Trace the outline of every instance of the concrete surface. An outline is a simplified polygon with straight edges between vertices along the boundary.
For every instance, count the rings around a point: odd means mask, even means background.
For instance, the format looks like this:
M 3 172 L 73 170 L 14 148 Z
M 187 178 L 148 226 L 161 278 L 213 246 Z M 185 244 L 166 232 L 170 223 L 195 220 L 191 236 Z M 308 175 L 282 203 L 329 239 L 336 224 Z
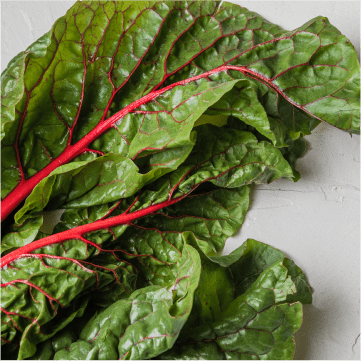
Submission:
M 360 341 L 358 337 L 360 330 L 360 244 L 360 136 L 353 136 L 322 123 L 308 139 L 311 149 L 297 165 L 302 177 L 298 183 L 280 180 L 268 185 L 259 187 L 255 190 L 253 203 L 244 225 L 239 234 L 227 242 L 225 252 L 230 252 L 248 238 L 253 238 L 272 245 L 282 250 L 304 270 L 314 290 L 314 304 L 305 308 L 304 325 L 296 335 L 296 359 L 360 360 Z M 299 2 L 285 1 L 237 1 L 240 5 L 245 6 L 289 30 L 296 28 L 317 15 L 327 16 L 333 25 L 349 38 L 359 52 L 360 44 L 360 4 L 357 0 L 352 2 L 340 1 Z M 5 68 L 9 60 L 50 29 L 55 20 L 64 14 L 74 1 L 41 1 L 12 2 L 2 1 L 2 28 L 1 70 Z

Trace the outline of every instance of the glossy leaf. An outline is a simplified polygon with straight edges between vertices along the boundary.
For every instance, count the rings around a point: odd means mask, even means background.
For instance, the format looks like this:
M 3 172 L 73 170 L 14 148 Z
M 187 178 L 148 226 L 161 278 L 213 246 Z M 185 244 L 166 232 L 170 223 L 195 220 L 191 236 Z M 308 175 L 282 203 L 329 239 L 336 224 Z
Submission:
M 130 356 L 126 354 L 124 358 L 138 359 L 151 357 L 150 354 L 158 354 L 155 358 L 168 359 L 188 359 L 192 358 L 215 359 L 233 358 L 238 359 L 257 359 L 257 354 L 262 359 L 287 359 L 292 357 L 294 348 L 293 334 L 298 328 L 302 319 L 302 309 L 299 301 L 305 300 L 311 295 L 309 287 L 297 287 L 297 280 L 301 277 L 306 281 L 302 272 L 296 265 L 298 272 L 290 271 L 286 264 L 290 261 L 280 251 L 254 240 L 249 240 L 228 256 L 207 256 L 201 251 L 202 266 L 199 285 L 195 292 L 192 311 L 177 340 L 171 350 L 159 355 L 160 344 L 151 337 L 151 344 L 147 349 L 139 347 L 144 353 L 135 352 Z M 123 319 L 118 320 L 118 315 L 128 311 L 127 304 L 132 298 L 120 301 L 89 320 L 83 331 L 77 327 L 68 327 L 52 338 L 50 344 L 46 342 L 40 345 L 37 354 L 37 359 L 51 358 L 55 355 L 55 359 L 114 358 L 119 357 L 116 350 L 121 348 L 124 343 L 113 339 L 113 334 L 119 339 L 117 332 L 122 332 Z M 267 264 L 258 274 L 252 274 L 250 286 L 243 295 L 237 297 L 234 292 L 235 284 L 233 273 L 253 259 L 255 264 L 260 264 L 260 253 Z M 225 351 L 239 334 L 241 340 L 236 342 L 237 348 L 250 349 L 256 354 L 243 353 L 239 350 Z M 241 328 L 231 335 L 219 335 L 223 330 L 236 328 Z M 112 309 L 120 327 L 116 329 L 112 326 L 115 322 L 114 317 L 108 318 Z M 94 339 L 97 345 L 83 341 L 96 335 Z M 210 336 L 215 332 L 219 336 L 213 343 Z M 123 308 L 115 312 L 115 305 L 123 303 Z M 135 293 L 139 294 L 155 286 L 149 286 Z M 103 327 L 99 330 L 99 320 L 104 320 Z M 263 339 L 267 333 L 272 334 L 273 338 Z M 190 239 L 186 231 L 183 240 Z M 168 278 L 164 278 L 163 285 L 165 287 Z M 129 334 L 128 329 L 121 340 Z M 142 329 L 149 326 L 148 320 Z M 98 347 L 100 341 L 102 346 L 101 352 Z M 137 332 L 131 337 L 139 337 Z M 153 322 L 152 328 L 159 323 Z M 267 353 L 260 354 L 265 348 Z M 206 336 L 207 342 L 201 342 Z M 133 245 L 138 245 L 134 238 Z M 129 316 L 123 318 L 128 322 Z M 244 276 L 250 281 L 249 276 Z M 145 316 L 146 320 L 151 316 Z M 132 326 L 137 327 L 136 322 Z
M 43 217 L 39 215 L 37 216 L 30 216 L 24 217 L 23 223 L 13 224 L 9 232 L 5 234 L 1 241 L 1 253 L 21 247 L 35 240 L 39 232 L 40 228 L 43 224 Z
M 284 257 L 282 252 L 259 242 L 252 240 L 248 240 L 243 245 L 227 256 L 212 256 L 202 263 L 202 271 L 199 286 L 196 292 L 192 313 L 179 338 L 173 349 L 161 355 L 161 359 L 236 359 L 240 360 L 257 359 L 292 359 L 294 350 L 294 344 L 293 333 L 297 331 L 302 322 L 302 308 L 300 302 L 311 302 L 311 292 L 303 273 L 293 262 Z M 297 287 L 298 277 L 302 277 L 306 283 Z M 290 262 L 298 269 L 299 275 L 289 268 Z M 240 288 L 241 283 L 245 286 Z
M 132 211 L 154 204 L 184 196 L 195 189 L 199 184 L 209 181 L 219 187 L 233 188 L 253 183 L 258 184 L 272 181 L 280 177 L 292 177 L 292 172 L 288 164 L 279 151 L 267 142 L 259 142 L 251 133 L 216 127 L 211 125 L 197 126 L 197 141 L 190 155 L 177 170 L 171 173 L 169 177 L 164 176 L 154 183 L 155 173 L 140 174 L 137 167 L 128 159 L 120 156 L 110 154 L 87 163 L 72 163 L 56 170 L 53 174 L 39 183 L 27 199 L 23 208 L 14 216 L 19 222 L 29 211 L 33 212 L 58 208 L 77 208 L 80 213 L 89 213 L 78 208 L 123 201 L 121 199 L 130 197 L 146 184 L 153 182 L 153 189 L 159 188 L 160 192 L 153 194 L 145 192 L 133 207 Z M 104 217 L 112 210 L 112 216 L 120 214 L 119 209 L 114 212 L 115 204 L 109 204 L 104 207 L 97 207 L 95 212 L 100 215 L 90 217 L 93 221 Z M 131 204 L 123 203 L 120 208 L 124 213 Z M 71 213 L 67 212 L 62 217 L 69 217 Z M 208 148 L 207 144 L 212 144 L 212 148 Z
M 128 228 L 121 237 L 119 245 L 129 257 L 128 261 L 134 264 L 147 284 L 157 284 L 161 285 L 174 277 L 172 269 L 180 256 L 184 242 L 198 248 L 200 243 L 206 243 L 213 253 L 223 248 L 226 239 L 237 232 L 243 223 L 249 204 L 249 187 L 242 187 L 230 190 L 220 189 L 208 190 L 187 198 L 152 215 L 139 220 Z M 149 255 L 139 259 L 138 255 Z M 212 210 L 205 209 L 212 206 Z M 216 213 L 218 218 L 213 217 Z
M 144 185 L 153 181 L 163 173 L 153 169 L 144 174 L 139 174 L 136 166 L 127 158 L 110 154 L 87 163 L 83 162 L 69 164 L 59 168 L 36 186 L 33 192 L 27 199 L 24 207 L 14 216 L 17 221 L 29 210 L 39 211 L 45 208 L 50 199 L 52 199 L 52 208 L 61 207 L 80 207 L 107 203 L 133 194 Z M 218 166 L 217 172 L 224 172 L 229 167 L 239 165 L 240 169 L 230 170 L 233 178 L 241 177 L 236 186 L 245 184 L 248 174 L 254 174 L 256 183 L 272 181 L 280 176 L 291 176 L 288 171 L 288 165 L 282 158 L 278 151 L 265 142 L 260 143 L 257 148 L 256 139 L 249 133 L 238 132 L 234 135 L 228 130 L 219 129 L 209 126 L 197 127 L 196 133 L 198 138 L 196 148 L 184 162 L 181 167 L 198 165 L 197 171 L 210 172 Z M 224 152 L 228 157 L 223 166 L 220 161 L 223 157 L 220 153 Z M 212 159 L 219 164 L 213 165 L 207 160 Z M 214 144 L 213 149 L 208 149 L 207 144 Z M 196 157 L 200 158 L 197 165 Z M 254 164 L 246 166 L 247 162 Z M 213 170 L 214 176 L 218 175 Z
M 73 160 L 89 160 L 103 153 L 113 152 L 130 158 L 148 156 L 140 161 L 147 170 L 157 167 L 174 169 L 193 145 L 189 135 L 196 119 L 186 122 L 185 107 L 195 119 L 221 98 L 217 112 L 230 112 L 253 126 L 279 146 L 284 146 L 290 131 L 308 134 L 312 128 L 310 124 L 321 120 L 354 133 L 359 132 L 359 66 L 356 53 L 349 41 L 324 18 L 318 17 L 290 33 L 268 22 L 256 14 L 234 4 L 211 2 L 113 2 L 87 4 L 77 3 L 53 25 L 52 30 L 11 61 L 2 75 L 3 111 L 3 177 L 4 217 L 25 198 L 36 184 L 58 167 Z M 218 95 L 203 108 L 194 101 L 197 96 L 189 97 L 188 106 L 176 107 L 193 91 L 195 80 L 200 88 L 209 85 L 206 79 L 217 82 L 223 93 Z M 225 83 L 240 80 L 237 91 Z M 162 87 L 170 85 L 168 95 L 161 95 Z M 9 194 L 15 187 L 19 192 Z
M 198 284 L 200 269 L 199 253 L 190 246 L 186 246 L 183 251 L 178 270 L 176 279 L 174 283 L 169 283 L 168 287 L 150 286 L 134 292 L 128 299 L 118 301 L 102 312 L 88 323 L 83 330 L 78 341 L 68 345 L 66 348 L 55 353 L 54 359 L 142 359 L 151 358 L 156 356 L 172 347 L 183 325 L 187 319 L 192 307 L 194 292 Z
M 127 262 L 117 257 L 115 253 L 110 251 L 99 252 L 101 247 L 78 240 L 70 240 L 58 245 L 37 250 L 35 255 L 28 255 L 14 262 L 9 266 L 2 269 L 2 319 L 3 325 L 2 334 L 5 341 L 15 345 L 20 341 L 19 358 L 25 358 L 33 355 L 36 349 L 36 344 L 50 337 L 77 316 L 78 309 L 86 299 L 86 293 L 92 292 L 95 299 L 97 294 L 101 304 L 113 301 L 129 293 L 134 289 L 136 278 L 136 270 Z M 105 301 L 101 300 L 107 290 Z M 56 317 L 56 322 L 51 321 Z
M 280 251 L 250 239 L 227 257 L 219 255 L 227 238 L 239 230 L 248 209 L 251 184 L 269 183 L 281 177 L 297 179 L 296 160 L 305 154 L 306 144 L 303 138 L 322 121 L 353 133 L 359 133 L 359 65 L 356 53 L 349 41 L 324 18 L 318 17 L 289 33 L 244 8 L 225 2 L 78 2 L 40 39 L 12 60 L 2 77 L 2 220 L 27 198 L 15 216 L 16 223 L 6 229 L 2 245 L 2 340 L 8 358 L 103 359 L 128 358 L 291 359 L 294 348 L 293 336 L 302 322 L 302 303 L 310 303 L 312 299 L 310 288 L 302 271 Z M 43 218 L 39 211 L 63 211 L 60 222 L 48 236 L 40 230 Z M 206 125 L 214 116 L 221 126 Z
M 188 197 L 154 215 L 146 217 L 129 226 L 116 243 L 112 242 L 107 248 L 115 253 L 116 257 L 121 258 L 137 271 L 137 287 L 153 285 L 165 287 L 170 283 L 175 283 L 177 279 L 177 274 L 186 244 L 191 244 L 198 248 L 198 243 L 203 239 L 208 241 L 212 250 L 212 242 L 218 244 L 213 239 L 224 241 L 228 236 L 233 234 L 240 228 L 249 204 L 249 186 L 243 188 L 230 190 L 220 189 L 210 189 L 206 188 L 192 197 Z M 103 306 L 110 302 L 111 295 L 106 284 L 101 287 L 94 302 L 94 290 L 92 290 L 93 298 L 92 302 Z M 70 322 L 67 332 L 66 329 L 52 338 L 52 344 L 62 344 L 66 341 L 54 341 L 60 338 L 75 341 L 77 336 Z M 210 214 L 206 209 L 194 208 L 195 202 L 214 207 Z M 45 343 L 38 346 L 37 354 L 50 351 Z M 96 260 L 104 257 L 105 251 L 101 255 L 90 257 L 87 261 L 92 263 Z M 102 240 L 109 240 L 110 234 L 101 234 Z M 74 252 L 74 242 L 65 242 L 64 247 L 71 244 Z M 218 219 L 212 219 L 212 214 L 218 214 Z M 96 311 L 87 318 L 92 318 Z M 72 322 L 79 323 L 78 318 Z M 209 234 L 208 230 L 212 230 L 213 234 Z M 58 351 L 57 345 L 53 351 Z M 169 214 L 173 215 L 170 220 Z M 106 295 L 103 299 L 102 294 Z
M 282 154 L 287 161 L 291 167 L 293 171 L 293 181 L 296 182 L 300 179 L 300 173 L 296 169 L 296 164 L 298 159 L 304 156 L 307 151 L 308 146 L 306 141 L 300 132 L 289 131 L 287 136 L 283 135 L 286 146 L 279 148 Z M 252 132 L 256 136 L 259 141 L 266 140 L 267 142 L 267 138 L 259 132 L 254 127 L 246 125 L 246 123 L 241 122 L 236 118 L 232 116 L 227 118 L 226 126 L 235 129 L 242 130 Z M 311 126 L 314 127 L 318 125 L 318 123 L 316 123 Z

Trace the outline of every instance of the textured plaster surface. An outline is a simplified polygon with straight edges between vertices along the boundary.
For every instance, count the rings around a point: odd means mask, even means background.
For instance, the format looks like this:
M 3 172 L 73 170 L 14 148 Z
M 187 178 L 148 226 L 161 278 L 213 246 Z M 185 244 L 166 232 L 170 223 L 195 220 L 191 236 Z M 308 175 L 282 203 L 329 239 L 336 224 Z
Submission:
M 225 253 L 229 253 L 248 238 L 253 238 L 281 249 L 304 270 L 314 290 L 314 305 L 305 306 L 304 323 L 301 329 L 296 335 L 296 359 L 356 360 L 360 359 L 360 277 L 360 137 L 350 135 L 322 123 L 307 139 L 312 149 L 297 163 L 302 179 L 296 183 L 281 180 L 255 189 L 252 205 L 241 231 L 226 243 Z M 17 54 L 50 29 L 56 19 L 64 14 L 75 1 L 1 1 L 1 8 L 1 70 Z M 258 13 L 270 21 L 290 30 L 295 28 L 318 15 L 327 16 L 336 27 L 351 40 L 359 54 L 360 46 L 360 3 L 356 1 L 322 1 L 316 2 L 294 1 L 234 1 Z

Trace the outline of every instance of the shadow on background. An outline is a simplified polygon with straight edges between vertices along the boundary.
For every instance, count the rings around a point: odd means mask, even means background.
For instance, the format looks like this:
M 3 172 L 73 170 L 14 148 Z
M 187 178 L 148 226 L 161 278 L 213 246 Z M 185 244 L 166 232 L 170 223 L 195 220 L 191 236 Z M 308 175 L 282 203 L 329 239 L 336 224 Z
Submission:
M 303 323 L 299 331 L 295 335 L 295 339 L 296 347 L 294 356 L 294 360 L 309 360 L 313 357 L 309 356 L 312 354 L 311 349 L 311 340 L 313 336 L 314 328 L 314 324 L 318 322 L 317 319 L 317 313 L 322 311 L 316 309 L 316 307 L 312 305 L 303 305 Z

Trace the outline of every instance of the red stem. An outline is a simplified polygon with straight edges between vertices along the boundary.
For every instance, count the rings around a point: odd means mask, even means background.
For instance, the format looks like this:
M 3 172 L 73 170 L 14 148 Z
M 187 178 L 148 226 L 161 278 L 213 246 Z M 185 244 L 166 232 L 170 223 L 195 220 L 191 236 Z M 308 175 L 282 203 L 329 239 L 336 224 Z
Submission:
M 15 187 L 1 203 L 1 220 L 3 221 L 31 192 L 38 183 L 56 169 L 62 165 L 67 163 L 88 149 L 89 144 L 91 143 L 123 117 L 133 110 L 150 101 L 167 91 L 179 85 L 183 85 L 195 80 L 200 79 L 214 73 L 229 69 L 228 66 L 217 68 L 206 73 L 177 82 L 157 91 L 152 92 L 132 103 L 106 120 L 100 123 L 91 131 L 79 141 L 73 145 L 69 145 L 64 151 L 64 152 L 52 161 L 44 168 L 33 176 L 28 179 L 23 181 Z
M 3 221 L 31 192 L 38 183 L 56 169 L 62 165 L 67 163 L 88 149 L 88 147 L 91 143 L 123 117 L 135 109 L 143 105 L 176 86 L 183 85 L 196 80 L 207 77 L 212 74 L 223 71 L 232 70 L 240 71 L 247 76 L 252 78 L 256 77 L 281 95 L 293 105 L 301 109 L 310 114 L 304 107 L 294 102 L 283 92 L 273 84 L 270 79 L 242 66 L 225 65 L 214 69 L 205 73 L 177 82 L 159 90 L 153 91 L 129 105 L 103 122 L 101 122 L 91 131 L 79 141 L 73 145 L 69 145 L 64 152 L 52 161 L 43 169 L 27 180 L 22 180 L 1 203 L 1 220 Z M 313 115 L 316 119 L 321 119 Z
M 83 239 L 83 234 L 90 232 L 112 227 L 123 224 L 127 224 L 139 218 L 150 214 L 160 209 L 171 205 L 183 199 L 186 195 L 171 200 L 165 201 L 156 205 L 149 206 L 148 208 L 129 213 L 124 213 L 120 215 L 103 220 L 103 219 L 96 221 L 92 223 L 76 227 L 72 229 L 52 235 L 26 245 L 8 254 L 1 258 L 1 269 L 22 256 L 28 256 L 33 251 L 52 244 L 60 243 L 72 239 Z

